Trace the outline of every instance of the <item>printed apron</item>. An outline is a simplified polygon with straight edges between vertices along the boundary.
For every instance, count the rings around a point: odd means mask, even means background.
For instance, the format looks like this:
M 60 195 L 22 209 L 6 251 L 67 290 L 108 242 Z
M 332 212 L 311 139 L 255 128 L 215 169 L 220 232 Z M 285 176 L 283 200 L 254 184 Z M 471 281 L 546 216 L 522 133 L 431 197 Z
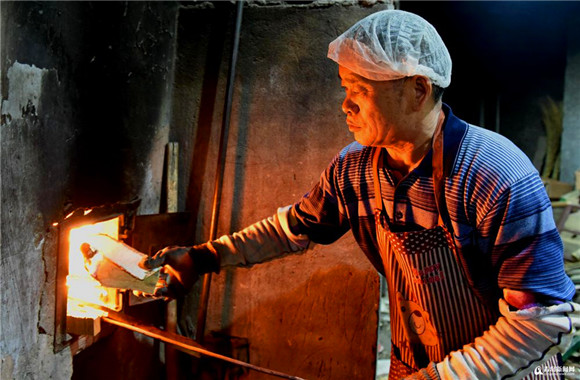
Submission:
M 390 224 L 381 196 L 377 196 L 377 209 L 375 214 L 378 243 L 385 270 L 390 307 L 392 347 L 389 379 L 400 379 L 424 367 L 430 362 L 441 362 L 450 351 L 459 349 L 466 344 L 472 342 L 493 324 L 497 322 L 500 312 L 492 309 L 481 301 L 472 290 L 459 260 L 453 239 L 444 222 L 448 216 L 444 200 L 443 163 L 443 133 L 439 127 L 433 141 L 433 155 L 434 191 L 439 215 L 439 224 L 434 228 L 418 231 L 400 232 Z M 381 194 L 379 176 L 382 164 L 381 155 L 383 149 L 377 148 L 373 157 L 373 180 L 376 194 Z

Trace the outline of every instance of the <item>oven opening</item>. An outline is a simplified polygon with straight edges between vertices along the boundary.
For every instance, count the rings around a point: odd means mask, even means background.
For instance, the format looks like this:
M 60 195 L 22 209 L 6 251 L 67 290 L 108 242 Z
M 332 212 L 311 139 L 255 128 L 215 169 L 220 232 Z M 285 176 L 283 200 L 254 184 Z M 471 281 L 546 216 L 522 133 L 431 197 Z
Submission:
M 62 221 L 53 224 L 58 230 L 56 281 L 56 295 L 54 350 L 58 352 L 70 345 L 73 354 L 87 347 L 100 338 L 102 329 L 101 320 L 110 312 L 122 312 L 128 301 L 127 293 L 124 289 L 132 289 L 131 285 L 124 287 L 106 280 L 107 278 L 124 279 L 123 275 L 131 279 L 131 275 L 105 258 L 104 253 L 93 247 L 95 240 L 107 239 L 115 243 L 125 241 L 132 232 L 139 200 L 132 202 L 78 209 L 69 214 Z
M 93 236 L 104 235 L 116 240 L 119 240 L 120 216 L 111 219 L 96 223 L 73 228 L 69 232 L 68 274 L 66 278 L 67 292 L 67 332 L 78 334 L 87 331 L 74 331 L 76 326 L 92 324 L 88 319 L 95 320 L 108 314 L 102 308 L 118 311 L 122 310 L 122 298 L 119 289 L 106 287 L 101 284 L 91 273 L 95 273 L 95 268 L 105 259 L 101 253 L 93 250 L 88 243 Z M 95 335 L 99 332 L 95 331 Z

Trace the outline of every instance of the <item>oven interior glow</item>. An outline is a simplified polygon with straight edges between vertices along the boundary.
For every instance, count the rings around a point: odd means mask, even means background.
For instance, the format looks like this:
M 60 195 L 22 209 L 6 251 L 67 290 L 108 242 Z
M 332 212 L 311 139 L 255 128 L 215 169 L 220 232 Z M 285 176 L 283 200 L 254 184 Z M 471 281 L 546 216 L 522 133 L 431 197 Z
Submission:
M 106 315 L 106 312 L 93 305 L 97 305 L 117 311 L 121 309 L 120 294 L 117 289 L 104 287 L 95 279 L 90 275 L 86 268 L 85 258 L 81 251 L 80 247 L 91 236 L 98 234 L 104 234 L 109 236 L 114 239 L 119 239 L 119 230 L 120 218 L 116 217 L 102 222 L 83 226 L 71 229 L 69 237 L 69 263 L 68 274 L 66 282 L 68 288 L 67 309 L 67 316 L 79 318 L 96 318 L 100 316 Z M 96 255 L 92 261 L 99 259 Z

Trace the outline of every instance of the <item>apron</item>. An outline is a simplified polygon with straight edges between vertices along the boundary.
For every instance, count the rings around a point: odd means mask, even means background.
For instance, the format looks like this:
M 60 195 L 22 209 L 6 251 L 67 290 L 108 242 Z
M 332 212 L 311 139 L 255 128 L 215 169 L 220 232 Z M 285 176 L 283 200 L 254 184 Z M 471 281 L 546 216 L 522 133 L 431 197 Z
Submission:
M 433 181 L 435 198 L 439 215 L 439 222 L 436 227 L 419 231 L 402 231 L 390 223 L 382 200 L 379 173 L 382 167 L 382 148 L 376 148 L 373 157 L 372 166 L 376 205 L 375 217 L 377 240 L 385 271 L 389 297 L 392 346 L 389 380 L 403 378 L 426 366 L 430 362 L 440 362 L 449 353 L 473 341 L 498 320 L 500 313 L 477 295 L 469 284 L 450 230 L 451 225 L 444 194 L 443 157 L 443 130 L 441 121 L 433 138 Z M 524 379 L 562 379 L 558 373 L 537 376 L 532 372 Z M 562 364 L 560 356 L 556 355 L 546 360 L 544 365 L 556 367 Z
M 373 177 L 377 208 L 375 213 L 377 240 L 386 275 L 390 302 L 392 349 L 389 379 L 397 379 L 407 376 L 431 362 L 439 362 L 451 351 L 459 349 L 464 345 L 471 342 L 498 320 L 499 313 L 482 302 L 472 290 L 463 271 L 453 239 L 444 221 L 448 214 L 444 201 L 443 160 L 443 131 L 439 128 L 434 137 L 433 154 L 434 191 L 439 215 L 439 224 L 434 228 L 418 231 L 399 232 L 395 225 L 391 225 L 382 201 L 379 174 L 382 164 L 382 148 L 376 148 L 373 157 Z

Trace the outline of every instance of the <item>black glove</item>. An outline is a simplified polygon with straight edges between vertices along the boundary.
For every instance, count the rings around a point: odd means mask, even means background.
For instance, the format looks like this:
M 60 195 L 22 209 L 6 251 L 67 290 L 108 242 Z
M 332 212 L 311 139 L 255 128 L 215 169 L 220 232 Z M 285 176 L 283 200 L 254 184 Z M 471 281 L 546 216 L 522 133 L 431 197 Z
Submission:
M 146 269 L 151 269 L 163 266 L 160 272 L 160 276 L 154 292 L 154 296 L 169 297 L 174 298 L 179 295 L 182 295 L 189 291 L 200 275 L 211 272 L 219 272 L 219 258 L 216 252 L 210 248 L 209 244 L 205 243 L 197 246 L 189 247 L 170 246 L 159 251 L 153 256 L 143 259 L 139 265 Z

